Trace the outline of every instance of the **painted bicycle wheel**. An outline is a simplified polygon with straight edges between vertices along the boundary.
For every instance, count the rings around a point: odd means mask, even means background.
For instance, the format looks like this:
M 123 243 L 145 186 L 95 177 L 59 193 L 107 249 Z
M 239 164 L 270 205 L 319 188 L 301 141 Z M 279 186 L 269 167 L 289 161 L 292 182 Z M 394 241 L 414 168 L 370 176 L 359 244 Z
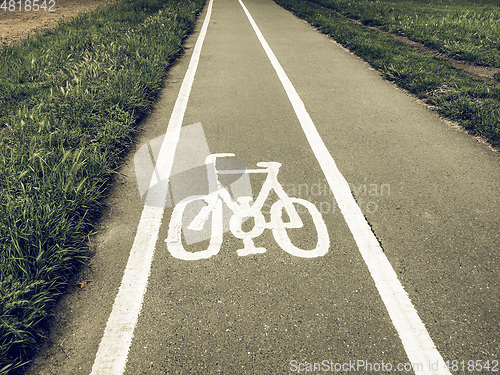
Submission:
M 298 198 L 288 198 L 294 204 L 303 206 L 306 210 L 298 210 L 302 212 L 308 212 L 316 229 L 318 239 L 316 245 L 313 249 L 301 249 L 294 245 L 287 232 L 286 226 L 283 222 L 283 212 L 284 204 L 282 200 L 280 200 L 274 203 L 271 208 L 271 221 L 275 224 L 272 230 L 274 238 L 280 247 L 289 254 L 299 257 L 308 258 L 319 257 L 324 255 L 328 252 L 330 241 L 326 225 L 320 213 L 314 204 L 306 200 Z
M 184 260 L 195 260 L 206 259 L 211 257 L 219 252 L 221 248 L 223 235 L 222 222 L 222 202 L 218 199 L 210 214 L 212 216 L 211 225 L 211 229 L 209 245 L 207 249 L 199 251 L 187 251 L 184 247 L 182 239 L 182 232 L 187 230 L 187 226 L 183 225 L 183 221 L 186 210 L 189 204 L 192 204 L 197 201 L 205 202 L 207 199 L 207 195 L 196 195 L 185 198 L 176 205 L 172 213 L 169 225 L 168 236 L 165 240 L 168 250 L 173 257 Z

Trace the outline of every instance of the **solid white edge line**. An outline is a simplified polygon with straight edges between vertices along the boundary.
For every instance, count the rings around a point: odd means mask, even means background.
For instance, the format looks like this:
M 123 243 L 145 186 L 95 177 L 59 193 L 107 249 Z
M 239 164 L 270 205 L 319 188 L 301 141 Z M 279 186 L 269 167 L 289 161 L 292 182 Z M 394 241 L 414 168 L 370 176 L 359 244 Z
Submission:
M 198 64 L 202 46 L 206 35 L 212 9 L 213 0 L 210 0 L 204 22 L 198 38 L 187 70 L 176 101 L 159 154 L 157 164 L 150 183 L 150 187 L 138 226 L 136 235 L 118 293 L 115 299 L 92 369 L 91 375 L 121 375 L 125 370 L 128 354 L 132 340 L 134 331 L 142 306 L 143 299 L 147 286 L 152 261 L 165 207 L 169 180 L 174 158 L 175 151 L 180 135 L 183 120 Z
M 338 169 L 335 162 L 327 149 L 301 99 L 243 2 L 238 0 L 251 24 L 258 38 L 277 74 L 287 94 L 309 143 L 323 171 L 348 226 L 354 238 L 360 252 L 367 266 L 394 325 L 401 339 L 411 364 L 420 364 L 423 366 L 414 370 L 417 375 L 424 374 L 451 374 L 446 368 L 443 360 L 398 278 L 354 198 L 347 182 Z M 433 367 L 437 363 L 439 369 L 435 372 Z

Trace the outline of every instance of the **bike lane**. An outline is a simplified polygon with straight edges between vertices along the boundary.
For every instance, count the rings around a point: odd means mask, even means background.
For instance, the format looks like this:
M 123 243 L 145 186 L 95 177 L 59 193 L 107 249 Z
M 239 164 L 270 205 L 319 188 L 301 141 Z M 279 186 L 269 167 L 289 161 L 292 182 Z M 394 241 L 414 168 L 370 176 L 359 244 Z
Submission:
M 256 245 L 266 248 L 266 253 L 240 257 L 235 250 L 242 248 L 242 241 L 225 231 L 220 252 L 208 259 L 189 261 L 174 258 L 163 241 L 168 235 L 168 222 L 171 212 L 167 210 L 160 234 L 141 317 L 136 328 L 127 366 L 126 373 L 166 372 L 179 373 L 285 373 L 294 369 L 294 364 L 309 362 L 347 363 L 359 360 L 377 364 L 389 362 L 393 365 L 409 362 L 398 335 L 331 192 L 285 92 L 242 8 L 236 1 L 215 1 L 212 15 L 184 122 L 185 130 L 191 124 L 201 123 L 202 133 L 194 132 L 190 141 L 183 140 L 182 134 L 174 165 L 195 159 L 199 173 L 193 173 L 187 185 L 201 187 L 197 192 L 187 189 L 183 197 L 208 193 L 206 177 L 199 168 L 207 149 L 212 153 L 235 153 L 234 160 L 254 169 L 258 162 L 274 161 L 282 163 L 277 179 L 289 195 L 311 201 L 320 211 L 327 225 L 330 245 L 328 253 L 322 257 L 307 259 L 292 256 L 278 246 L 269 229 L 255 240 Z M 290 231 L 292 239 L 298 247 L 309 249 L 314 247 L 317 237 L 309 219 L 307 229 Z M 250 175 L 250 182 L 253 198 L 257 196 L 264 180 L 264 176 Z M 275 6 L 265 13 L 271 18 L 291 16 Z M 184 246 L 194 252 L 207 249 L 208 241 Z M 221 169 L 235 169 L 229 160 L 220 160 Z M 206 145 L 201 147 L 199 137 L 206 138 Z M 224 217 L 227 222 L 231 213 L 226 210 Z

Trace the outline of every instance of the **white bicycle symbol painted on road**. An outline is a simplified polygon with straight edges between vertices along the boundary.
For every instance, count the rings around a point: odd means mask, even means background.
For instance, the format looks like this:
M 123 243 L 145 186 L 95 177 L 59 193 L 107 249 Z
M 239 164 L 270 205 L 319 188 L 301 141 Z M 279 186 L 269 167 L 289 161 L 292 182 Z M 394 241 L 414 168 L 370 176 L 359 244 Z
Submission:
M 266 249 L 262 247 L 256 247 L 253 239 L 261 235 L 265 229 L 271 229 L 275 240 L 280 247 L 289 254 L 300 257 L 311 258 L 325 255 L 328 251 L 330 243 L 326 225 L 320 213 L 314 204 L 304 199 L 289 197 L 277 179 L 278 171 L 282 164 L 278 162 L 260 162 L 256 165 L 264 169 L 224 170 L 217 170 L 216 163 L 218 158 L 236 156 L 231 153 L 219 153 L 209 155 L 205 161 L 209 186 L 209 195 L 194 195 L 181 200 L 175 207 L 171 215 L 166 242 L 169 251 L 173 257 L 184 260 L 197 260 L 210 258 L 218 253 L 222 247 L 223 229 L 223 201 L 233 213 L 229 222 L 230 231 L 236 237 L 243 240 L 244 248 L 236 250 L 239 256 L 264 253 Z M 187 205 L 196 201 L 201 201 L 205 204 L 186 228 L 197 231 L 202 230 L 211 213 L 212 216 L 211 235 L 208 248 L 204 250 L 192 252 L 186 250 L 182 242 L 183 218 Z M 254 203 L 253 198 L 248 196 L 238 197 L 235 202 L 228 191 L 219 180 L 219 175 L 241 175 L 247 173 L 268 174 Z M 302 205 L 309 212 L 317 232 L 317 242 L 315 248 L 308 250 L 300 249 L 293 244 L 287 233 L 287 229 L 296 228 L 302 228 L 304 224 L 293 204 Z M 270 221 L 267 222 L 262 209 L 269 195 L 274 190 L 279 200 L 271 205 L 270 215 Z M 243 230 L 242 225 L 248 218 L 253 218 L 254 222 L 253 228 L 247 232 Z M 288 221 L 283 221 L 283 208 L 288 216 Z

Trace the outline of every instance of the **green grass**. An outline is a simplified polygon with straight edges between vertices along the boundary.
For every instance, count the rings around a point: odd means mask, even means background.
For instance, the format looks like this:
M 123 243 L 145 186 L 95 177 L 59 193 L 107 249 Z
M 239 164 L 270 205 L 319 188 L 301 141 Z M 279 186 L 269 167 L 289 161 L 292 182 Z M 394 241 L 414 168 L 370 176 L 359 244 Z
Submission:
M 378 26 L 386 31 L 405 36 L 437 50 L 452 58 L 486 66 L 500 67 L 500 9 L 498 1 L 493 0 L 360 0 L 311 0 L 316 3 L 339 12 L 351 18 L 359 20 L 364 24 Z
M 386 79 L 393 81 L 433 106 L 442 115 L 457 122 L 472 134 L 484 137 L 496 148 L 500 148 L 500 88 L 472 77 L 462 70 L 455 68 L 443 61 L 433 57 L 419 53 L 409 46 L 390 37 L 349 20 L 316 3 L 317 0 L 273 0 L 277 3 L 307 21 L 322 32 L 327 34 L 378 69 Z M 366 0 L 360 0 L 360 4 Z
M 86 259 L 88 238 L 102 209 L 102 202 L 121 158 L 132 143 L 138 121 L 149 111 L 162 85 L 162 81 L 169 66 L 182 50 L 182 40 L 192 29 L 205 0 L 126 0 L 120 3 L 80 17 L 41 36 L 29 39 L 18 45 L 0 48 L 0 296 L 0 374 L 10 373 L 29 359 L 33 348 L 44 335 L 44 323 L 77 267 Z

